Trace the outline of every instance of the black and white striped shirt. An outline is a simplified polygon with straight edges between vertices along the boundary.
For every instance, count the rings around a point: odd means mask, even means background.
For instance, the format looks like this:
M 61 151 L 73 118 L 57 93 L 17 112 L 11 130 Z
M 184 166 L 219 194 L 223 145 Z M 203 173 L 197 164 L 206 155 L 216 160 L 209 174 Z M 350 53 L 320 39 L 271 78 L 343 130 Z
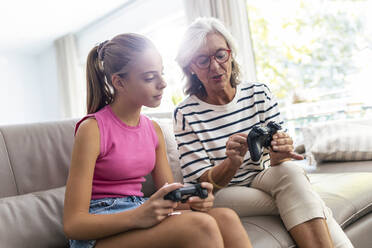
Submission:
M 174 131 L 180 156 L 180 161 L 181 169 L 185 183 L 196 183 L 199 177 L 210 168 L 220 163 L 227 158 L 225 152 L 227 138 L 236 133 L 248 133 L 254 125 L 265 125 L 270 121 L 275 121 L 281 124 L 280 114 L 277 103 L 266 84 L 252 83 L 242 83 L 237 86 L 237 90 L 234 98 L 230 103 L 223 105 L 213 105 L 203 102 L 194 95 L 188 97 L 174 110 Z M 244 161 L 228 185 L 249 185 L 255 176 L 270 165 L 269 153 L 265 149 L 259 162 L 255 163 L 251 160 L 249 152 L 246 153 Z

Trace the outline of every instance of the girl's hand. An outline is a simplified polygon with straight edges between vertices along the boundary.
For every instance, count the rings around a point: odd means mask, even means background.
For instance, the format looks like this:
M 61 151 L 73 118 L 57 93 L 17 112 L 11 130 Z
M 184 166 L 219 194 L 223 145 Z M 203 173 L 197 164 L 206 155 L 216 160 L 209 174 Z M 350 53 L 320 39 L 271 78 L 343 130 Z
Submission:
M 173 183 L 171 184 L 166 184 L 156 192 L 142 205 L 137 209 L 138 219 L 137 217 L 138 227 L 141 228 L 147 228 L 155 225 L 159 223 L 165 219 L 169 214 L 173 212 L 178 205 L 178 203 L 170 200 L 164 200 L 164 196 L 168 193 L 179 188 L 183 187 L 183 185 L 179 183 Z
M 204 199 L 199 198 L 201 197 L 196 196 L 190 197 L 187 201 L 191 209 L 203 212 L 207 212 L 209 210 L 213 207 L 214 197 L 213 192 L 212 194 L 213 188 L 212 184 L 211 184 L 207 182 L 202 182 L 201 185 L 202 187 L 207 189 L 208 193 L 208 197 Z
M 286 133 L 282 132 L 278 132 L 273 135 L 273 138 L 271 144 L 270 152 L 271 166 L 275 166 L 285 161 L 293 159 L 297 160 L 301 160 L 305 158 L 304 157 L 294 152 L 293 141 L 291 137 Z
M 229 159 L 230 159 L 233 165 L 238 167 L 243 163 L 245 154 L 248 150 L 247 143 L 247 134 L 242 133 L 238 133 L 229 137 L 226 143 L 226 154 Z

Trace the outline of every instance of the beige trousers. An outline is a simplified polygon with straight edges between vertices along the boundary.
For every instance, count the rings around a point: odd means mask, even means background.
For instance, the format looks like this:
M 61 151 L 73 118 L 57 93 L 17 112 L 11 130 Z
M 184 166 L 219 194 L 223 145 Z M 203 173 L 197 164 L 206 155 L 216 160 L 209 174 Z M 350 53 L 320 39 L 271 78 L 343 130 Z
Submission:
M 304 169 L 298 166 L 293 161 L 289 161 L 277 166 L 271 167 L 258 174 L 253 181 L 250 187 L 232 187 L 226 188 L 217 193 L 216 198 L 217 207 L 222 205 L 218 202 L 229 202 L 230 206 L 241 216 L 264 215 L 271 215 L 280 214 L 282 220 L 287 230 L 291 229 L 295 226 L 315 218 L 325 218 L 334 244 L 338 248 L 346 248 L 353 247 L 350 241 L 333 217 L 331 211 L 320 197 L 312 188 L 309 180 Z M 248 197 L 241 197 L 246 194 Z

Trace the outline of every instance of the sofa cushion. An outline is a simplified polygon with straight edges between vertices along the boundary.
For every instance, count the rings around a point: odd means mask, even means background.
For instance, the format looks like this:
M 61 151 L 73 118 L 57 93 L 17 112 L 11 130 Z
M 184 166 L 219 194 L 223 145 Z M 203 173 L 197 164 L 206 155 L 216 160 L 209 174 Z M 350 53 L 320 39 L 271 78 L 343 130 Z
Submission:
M 245 217 L 241 218 L 241 221 L 248 234 L 251 241 L 253 247 L 282 248 L 291 248 L 296 246 L 289 233 L 285 228 L 279 216 L 253 216 L 251 217 Z
M 166 144 L 167 148 L 167 155 L 168 161 L 170 165 L 176 182 L 183 182 L 183 178 L 179 161 L 179 154 L 173 131 L 173 124 L 171 119 L 160 119 L 158 120 L 154 120 L 158 123 L 162 130 Z
M 303 128 L 303 136 L 306 153 L 313 155 L 316 161 L 320 162 L 323 161 L 349 161 L 368 160 L 372 160 L 372 126 L 361 123 L 340 122 L 335 122 L 323 124 L 319 124 Z
M 3 197 L 17 195 L 18 193 L 14 175 L 12 169 L 9 159 L 8 152 L 6 146 L 5 141 L 1 132 L 0 130 L 0 180 L 1 184 L 0 191 L 0 197 Z
M 361 219 L 347 227 L 345 230 L 345 232 L 350 239 L 354 246 L 354 247 L 359 248 L 365 247 L 366 248 L 370 248 L 372 243 L 371 239 L 372 221 L 372 213 L 369 213 L 369 214 L 365 216 Z
M 0 127 L 0 130 L 3 135 L 6 146 L 9 159 L 15 182 L 18 190 L 18 194 L 24 194 L 32 192 L 45 190 L 58 187 L 65 185 L 68 173 L 72 150 L 72 146 L 74 138 L 74 127 L 77 120 L 68 120 L 64 121 L 27 124 L 4 126 Z
M 372 209 L 372 173 L 333 173 L 331 174 L 309 174 L 310 180 L 314 188 L 325 202 L 328 207 L 332 209 L 333 215 L 337 222 L 344 228 L 370 212 Z
M 65 187 L 59 188 L 17 196 L 2 198 L 0 200 L 0 220 L 1 218 L 0 233 L 1 247 L 21 247 L 25 248 L 44 247 L 66 247 L 68 243 L 64 235 L 62 224 L 63 206 Z

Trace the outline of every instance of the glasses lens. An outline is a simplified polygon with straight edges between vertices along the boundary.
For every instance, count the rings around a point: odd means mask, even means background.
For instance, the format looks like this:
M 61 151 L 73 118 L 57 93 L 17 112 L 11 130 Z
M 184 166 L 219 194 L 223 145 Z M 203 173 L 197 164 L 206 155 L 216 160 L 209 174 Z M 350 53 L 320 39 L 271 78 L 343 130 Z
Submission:
M 207 56 L 203 55 L 196 58 L 194 62 L 198 68 L 205 69 L 209 67 L 210 66 L 211 58 L 214 57 L 215 59 L 219 64 L 224 63 L 229 59 L 229 55 L 230 55 L 228 50 L 220 49 L 222 50 L 218 50 L 214 56 Z
M 220 50 L 216 52 L 215 57 L 217 61 L 217 62 L 222 63 L 226 62 L 228 60 L 229 56 L 229 54 L 227 50 Z
M 210 62 L 210 58 L 207 56 L 199 56 L 196 60 L 196 65 L 200 68 L 207 68 L 209 66 Z

